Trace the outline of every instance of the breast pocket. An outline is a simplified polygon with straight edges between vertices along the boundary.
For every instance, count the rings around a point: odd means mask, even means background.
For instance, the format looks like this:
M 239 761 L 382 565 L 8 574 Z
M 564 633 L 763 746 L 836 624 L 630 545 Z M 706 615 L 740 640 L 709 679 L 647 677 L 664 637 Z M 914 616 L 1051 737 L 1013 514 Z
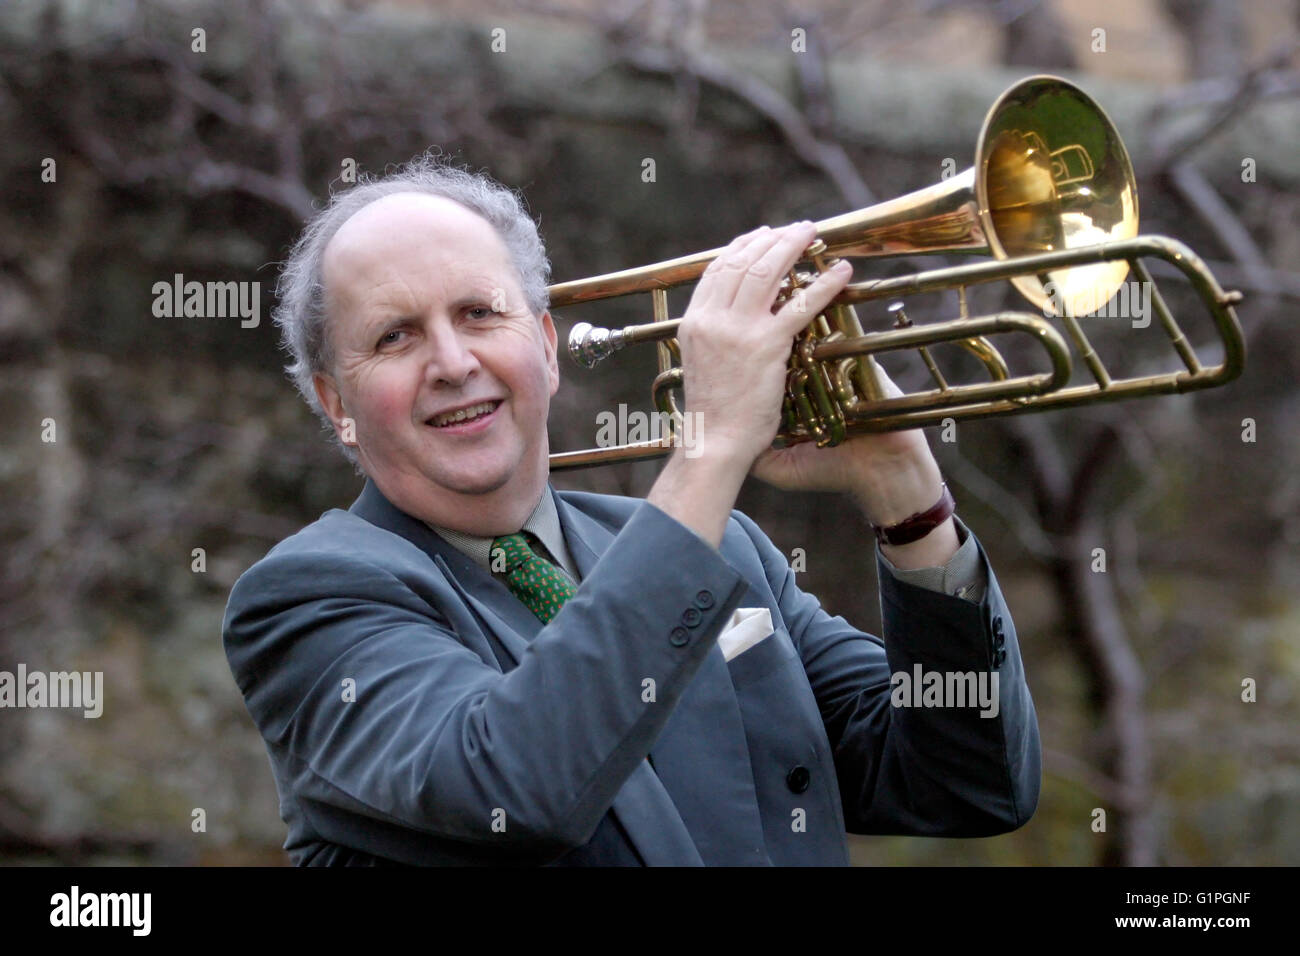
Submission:
M 773 672 L 799 657 L 786 628 L 777 625 L 771 634 L 731 659 L 727 664 L 733 683 L 737 689 L 758 682 Z

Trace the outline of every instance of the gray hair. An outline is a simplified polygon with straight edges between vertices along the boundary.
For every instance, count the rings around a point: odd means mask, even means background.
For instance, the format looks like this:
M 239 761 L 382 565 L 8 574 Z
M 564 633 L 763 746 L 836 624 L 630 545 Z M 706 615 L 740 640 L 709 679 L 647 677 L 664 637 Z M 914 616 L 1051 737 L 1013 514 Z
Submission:
M 277 286 L 278 303 L 271 315 L 280 332 L 283 349 L 293 358 L 286 371 L 307 403 L 333 433 L 332 425 L 316 395 L 312 380 L 315 373 L 327 373 L 334 359 L 328 331 L 321 271 L 325 248 L 343 224 L 359 210 L 384 196 L 407 192 L 430 194 L 452 200 L 484 218 L 501 238 L 519 275 L 525 301 L 535 316 L 548 309 L 549 261 L 536 225 L 527 212 L 521 197 L 489 176 L 453 166 L 438 154 L 428 151 L 380 178 L 364 174 L 353 188 L 332 194 L 327 205 L 310 219 L 281 268 Z M 357 458 L 355 449 L 340 444 L 344 453 L 355 465 Z

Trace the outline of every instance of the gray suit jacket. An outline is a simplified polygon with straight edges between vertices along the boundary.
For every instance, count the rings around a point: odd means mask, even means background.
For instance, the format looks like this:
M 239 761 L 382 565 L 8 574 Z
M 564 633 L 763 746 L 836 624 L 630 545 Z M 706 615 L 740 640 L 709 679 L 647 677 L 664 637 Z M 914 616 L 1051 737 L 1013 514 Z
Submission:
M 898 581 L 880 566 L 884 641 L 824 612 L 814 596 L 801 591 L 785 558 L 748 516 L 733 510 L 719 550 L 643 499 L 553 490 L 567 545 L 583 576 L 577 593 L 546 627 L 495 578 L 419 521 L 394 508 L 370 482 L 349 511 L 333 510 L 280 544 L 239 579 L 229 601 L 222 634 L 231 670 L 267 746 L 289 834 L 285 846 L 295 864 L 835 865 L 848 863 L 846 833 L 984 836 L 1016 829 L 1033 815 L 1040 785 L 1040 740 L 1012 620 L 981 546 L 989 586 L 980 604 Z M 981 717 L 977 707 L 891 707 L 891 673 L 997 671 L 1001 698 L 996 718 Z M 727 662 L 715 639 L 736 608 L 768 608 L 774 634 Z

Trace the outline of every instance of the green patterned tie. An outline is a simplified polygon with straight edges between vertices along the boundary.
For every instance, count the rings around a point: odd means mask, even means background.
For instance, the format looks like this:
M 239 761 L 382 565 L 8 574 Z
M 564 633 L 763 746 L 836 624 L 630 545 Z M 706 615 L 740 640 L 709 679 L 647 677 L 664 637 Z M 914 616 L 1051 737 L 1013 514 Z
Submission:
M 500 547 L 506 558 L 506 583 L 510 590 L 544 623 L 549 622 L 558 612 L 565 602 L 576 593 L 576 587 L 560 568 L 537 552 L 542 548 L 540 541 L 529 531 L 494 538 L 492 544 L 493 554 Z

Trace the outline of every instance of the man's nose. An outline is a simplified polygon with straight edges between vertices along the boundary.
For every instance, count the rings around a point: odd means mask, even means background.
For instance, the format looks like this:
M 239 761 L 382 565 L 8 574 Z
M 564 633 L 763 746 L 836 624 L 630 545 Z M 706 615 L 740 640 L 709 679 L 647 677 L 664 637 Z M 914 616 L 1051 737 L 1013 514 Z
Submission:
M 454 387 L 462 385 L 481 366 L 468 340 L 452 327 L 440 326 L 430 336 L 430 354 L 427 361 L 427 377 L 431 384 L 445 383 Z

